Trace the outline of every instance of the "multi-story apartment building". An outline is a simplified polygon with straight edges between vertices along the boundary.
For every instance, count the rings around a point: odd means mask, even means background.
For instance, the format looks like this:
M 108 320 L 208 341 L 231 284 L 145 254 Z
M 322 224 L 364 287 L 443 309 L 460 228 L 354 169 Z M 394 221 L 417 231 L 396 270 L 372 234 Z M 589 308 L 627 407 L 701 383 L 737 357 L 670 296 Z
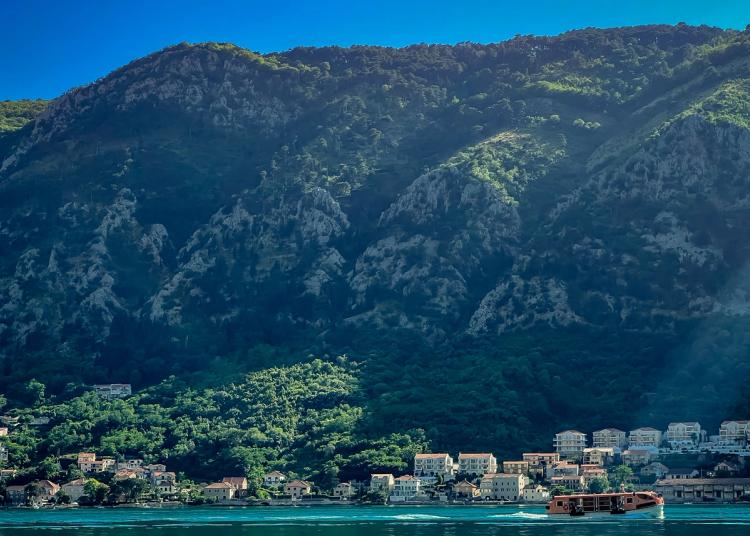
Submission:
M 750 420 L 728 420 L 722 422 L 720 426 L 719 435 L 720 440 L 724 442 L 741 444 L 750 441 Z
M 494 500 L 516 501 L 520 499 L 524 488 L 528 482 L 527 476 L 519 474 L 491 473 L 483 476 L 480 482 L 480 494 L 482 498 Z
M 393 474 L 371 474 L 370 487 L 371 491 L 380 491 L 386 494 L 390 494 L 394 488 L 395 484 L 395 480 Z
M 458 459 L 459 465 L 459 472 L 466 475 L 483 475 L 489 473 L 496 473 L 497 469 L 497 461 L 493 454 L 489 453 L 459 453 Z
M 585 485 L 585 478 L 581 475 L 562 475 L 560 476 L 553 476 L 550 480 L 553 486 L 556 485 L 562 486 L 566 488 L 571 490 L 578 491 L 584 489 Z
M 421 494 L 421 479 L 411 475 L 404 475 L 395 479 L 395 484 L 390 495 L 390 500 L 393 502 L 404 501 L 417 499 Z
M 592 443 L 594 448 L 616 448 L 623 449 L 627 444 L 626 432 L 615 428 L 606 428 L 593 432 L 592 437 Z
M 614 451 L 614 447 L 596 447 L 592 448 L 584 448 L 582 464 L 608 465 L 613 461 L 615 452 Z
M 503 472 L 507 474 L 520 474 L 527 475 L 529 472 L 529 462 L 524 460 L 518 461 L 502 461 Z
M 671 443 L 690 443 L 697 444 L 701 442 L 702 438 L 701 425 L 697 422 L 673 422 L 668 424 L 668 427 L 666 433 L 666 439 Z
M 587 445 L 587 435 L 576 430 L 566 430 L 556 434 L 553 441 L 554 450 L 559 453 L 561 457 L 579 459 L 582 457 L 583 450 Z
M 629 448 L 648 447 L 659 448 L 662 441 L 662 432 L 654 428 L 648 427 L 641 427 L 630 431 L 628 437 Z
M 448 453 L 421 453 L 415 455 L 414 462 L 414 475 L 421 478 L 428 477 L 436 478 L 441 477 L 446 481 L 453 480 L 455 476 L 453 459 Z
M 532 468 L 536 468 L 555 463 L 560 462 L 560 454 L 557 452 L 540 453 L 537 452 L 533 453 L 522 453 L 522 460 L 529 462 L 529 466 Z

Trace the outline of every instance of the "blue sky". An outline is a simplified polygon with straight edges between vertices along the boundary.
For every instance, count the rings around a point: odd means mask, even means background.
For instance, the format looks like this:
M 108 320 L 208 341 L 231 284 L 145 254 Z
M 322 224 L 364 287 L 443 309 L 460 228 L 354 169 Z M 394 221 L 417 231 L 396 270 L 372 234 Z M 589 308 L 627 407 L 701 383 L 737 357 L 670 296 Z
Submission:
M 55 97 L 70 88 L 87 83 L 138 57 L 177 42 L 228 41 L 261 52 L 279 51 L 299 46 L 370 44 L 400 47 L 412 43 L 498 42 L 520 34 L 551 35 L 583 27 L 609 27 L 640 24 L 681 22 L 742 29 L 750 22 L 750 0 L 675 1 L 671 0 L 597 0 L 557 1 L 451 0 L 318 1 L 190 0 L 173 1 L 143 0 L 3 0 L 0 12 L 0 99 Z

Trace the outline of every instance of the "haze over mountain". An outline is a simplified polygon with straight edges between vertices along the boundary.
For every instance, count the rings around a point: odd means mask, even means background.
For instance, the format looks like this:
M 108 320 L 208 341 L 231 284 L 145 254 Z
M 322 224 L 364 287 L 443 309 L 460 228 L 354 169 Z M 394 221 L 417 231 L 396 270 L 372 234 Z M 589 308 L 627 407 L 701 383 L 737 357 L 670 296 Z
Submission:
M 681 25 L 574 31 L 557 37 L 522 37 L 492 45 L 326 48 L 261 55 L 227 44 L 181 44 L 139 59 L 95 82 L 62 95 L 23 126 L 22 104 L 4 103 L 0 141 L 0 392 L 35 377 L 57 394 L 70 382 L 127 381 L 144 388 L 174 374 L 196 384 L 225 374 L 346 353 L 359 364 L 356 375 L 369 426 L 385 432 L 422 427 L 436 446 L 542 445 L 556 427 L 646 424 L 672 418 L 716 420 L 750 415 L 748 332 L 750 315 L 750 33 Z

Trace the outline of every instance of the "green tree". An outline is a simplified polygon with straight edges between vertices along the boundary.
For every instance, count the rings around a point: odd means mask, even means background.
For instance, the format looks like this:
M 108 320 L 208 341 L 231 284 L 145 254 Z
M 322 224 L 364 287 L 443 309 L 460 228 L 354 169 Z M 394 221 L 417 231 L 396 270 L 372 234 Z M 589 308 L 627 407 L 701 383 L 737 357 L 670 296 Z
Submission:
M 72 500 L 72 498 L 65 492 L 61 489 L 56 493 L 54 498 L 56 504 L 70 504 Z
M 110 490 L 109 486 L 93 478 L 88 480 L 84 486 L 84 493 L 92 504 L 102 504 Z
M 612 471 L 610 476 L 612 483 L 615 489 L 619 489 L 622 486 L 626 484 L 632 478 L 633 474 L 633 470 L 628 466 L 623 464 L 618 466 Z
M 609 490 L 610 487 L 608 479 L 605 477 L 595 477 L 589 481 L 588 490 L 592 493 L 602 493 Z
M 63 472 L 57 457 L 49 456 L 42 460 L 40 464 L 37 467 L 39 477 L 44 479 L 55 480 L 61 477 Z
M 44 401 L 45 393 L 45 385 L 35 379 L 32 379 L 25 383 L 21 391 L 22 401 L 31 406 L 37 406 Z

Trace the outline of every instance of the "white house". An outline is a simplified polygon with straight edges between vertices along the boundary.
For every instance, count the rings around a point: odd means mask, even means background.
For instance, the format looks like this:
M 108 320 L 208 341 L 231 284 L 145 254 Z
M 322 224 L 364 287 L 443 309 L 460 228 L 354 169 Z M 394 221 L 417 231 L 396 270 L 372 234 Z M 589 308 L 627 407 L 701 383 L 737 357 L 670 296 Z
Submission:
M 286 475 L 279 471 L 275 470 L 265 474 L 263 478 L 263 483 L 265 487 L 270 488 L 276 488 L 282 486 L 286 480 Z
M 390 502 L 402 502 L 417 499 L 421 493 L 421 479 L 411 475 L 404 475 L 395 479 L 395 483 L 390 495 Z
M 519 474 L 491 473 L 483 476 L 480 482 L 480 493 L 482 498 L 494 500 L 517 501 L 521 498 L 523 490 L 528 482 L 527 476 Z
M 355 492 L 353 487 L 351 483 L 347 482 L 341 482 L 335 487 L 333 491 L 333 495 L 343 500 L 347 500 L 354 496 Z
M 587 445 L 587 435 L 576 430 L 566 430 L 556 434 L 553 441 L 554 450 L 563 457 L 580 459 L 582 456 L 583 450 Z
M 545 503 L 550 500 L 550 496 L 549 491 L 546 487 L 536 484 L 538 485 L 528 485 L 523 489 L 522 496 L 522 500 L 525 502 L 540 502 Z
M 143 464 L 143 460 L 139 459 L 128 459 L 123 461 L 116 463 L 116 470 L 120 470 L 124 469 L 131 470 L 136 470 L 141 469 Z

